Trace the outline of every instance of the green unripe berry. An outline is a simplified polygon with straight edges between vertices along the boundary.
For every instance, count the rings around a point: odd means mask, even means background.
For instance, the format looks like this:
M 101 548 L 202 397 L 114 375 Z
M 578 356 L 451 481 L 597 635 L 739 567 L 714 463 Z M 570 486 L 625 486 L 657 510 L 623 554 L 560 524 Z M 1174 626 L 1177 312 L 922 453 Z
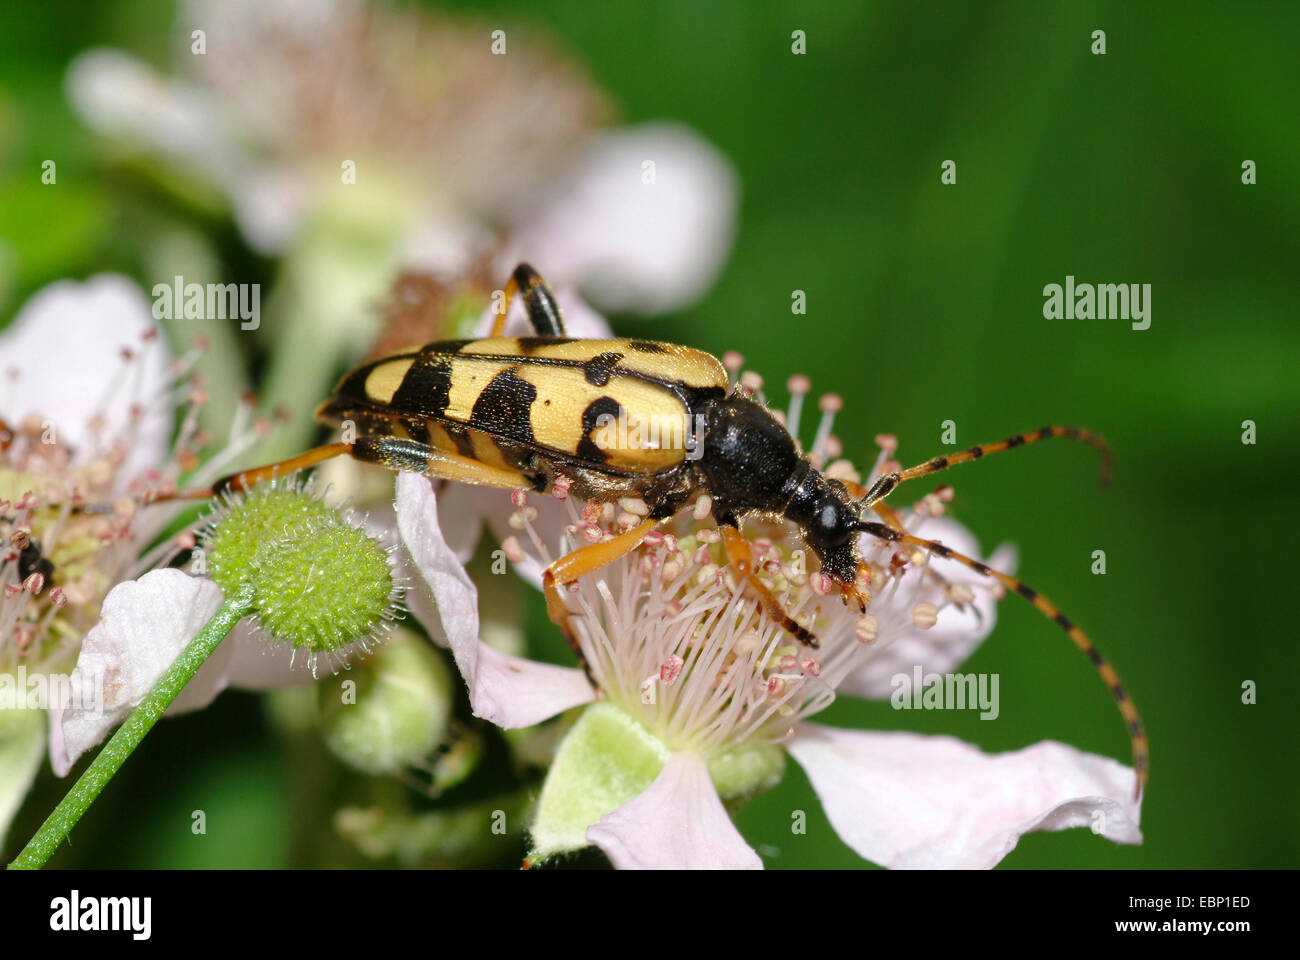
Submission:
M 325 522 L 338 516 L 320 500 L 308 494 L 300 485 L 291 480 L 257 486 L 246 494 L 233 497 L 227 505 L 219 507 L 211 518 L 202 543 L 206 556 L 207 574 L 227 595 L 231 595 L 240 582 L 249 576 L 255 554 L 267 542 L 284 536 L 287 531 L 302 527 L 314 521 Z
M 316 521 L 260 546 L 251 559 L 255 585 L 254 610 L 259 623 L 275 638 L 315 651 L 334 651 L 372 634 L 390 605 L 394 586 L 386 552 L 361 529 Z
M 212 579 L 229 595 L 242 583 L 251 582 L 255 590 L 249 615 L 276 641 L 306 650 L 313 659 L 319 654 L 333 655 L 354 643 L 366 644 L 388 630 L 400 596 L 387 550 L 364 530 L 311 494 L 310 486 L 291 480 L 278 480 L 231 499 L 218 510 L 202 536 L 205 561 Z

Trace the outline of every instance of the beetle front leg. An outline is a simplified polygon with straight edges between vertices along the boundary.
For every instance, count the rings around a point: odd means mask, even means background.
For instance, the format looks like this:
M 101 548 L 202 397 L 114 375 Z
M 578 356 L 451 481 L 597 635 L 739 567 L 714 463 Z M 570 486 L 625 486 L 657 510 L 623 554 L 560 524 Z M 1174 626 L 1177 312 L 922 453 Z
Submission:
M 578 638 L 569 621 L 572 615 L 563 596 L 563 591 L 569 584 L 618 560 L 638 547 L 652 530 L 663 521 L 653 519 L 646 519 L 634 527 L 607 540 L 583 546 L 556 560 L 547 567 L 543 575 L 543 585 L 549 617 L 561 630 L 568 644 L 578 658 L 583 669 L 594 690 L 600 694 L 601 688 L 582 649 Z
M 726 515 L 718 521 L 729 563 L 741 578 L 745 588 L 758 602 L 764 613 L 803 644 L 816 648 L 820 645 L 815 635 L 790 617 L 777 597 L 757 577 L 750 543 L 744 537 L 734 516 Z

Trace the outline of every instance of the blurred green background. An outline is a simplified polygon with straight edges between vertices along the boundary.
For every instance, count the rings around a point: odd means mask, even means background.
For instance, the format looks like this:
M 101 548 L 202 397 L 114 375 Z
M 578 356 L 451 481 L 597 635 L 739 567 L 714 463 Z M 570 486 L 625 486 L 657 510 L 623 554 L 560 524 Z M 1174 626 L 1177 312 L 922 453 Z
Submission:
M 777 388 L 794 371 L 846 397 L 837 430 L 851 458 L 869 461 L 875 433 L 896 432 L 905 464 L 942 452 L 939 424 L 954 419 L 961 446 L 1049 423 L 1081 423 L 1109 438 L 1117 454 L 1115 483 L 1099 495 L 1092 451 L 1064 443 L 1042 445 L 954 472 L 956 514 L 989 548 L 1008 539 L 1021 547 L 1020 574 L 1087 629 L 1114 663 L 1143 713 L 1152 745 L 1152 781 L 1143 811 L 1144 846 L 1118 848 L 1082 830 L 1027 836 L 1003 867 L 1279 867 L 1300 864 L 1297 804 L 1297 632 L 1281 599 L 1295 587 L 1300 428 L 1295 372 L 1300 361 L 1300 129 L 1297 125 L 1299 6 L 1207 3 L 945 4 L 668 2 L 454 4 L 508 30 L 519 22 L 545 25 L 615 99 L 626 122 L 670 117 L 696 127 L 737 164 L 744 194 L 736 244 L 720 282 L 691 310 L 652 322 L 615 317 L 616 330 L 743 354 Z M 0 318 L 7 321 L 30 292 L 56 278 L 134 267 L 123 240 L 152 203 L 212 234 L 242 281 L 264 269 L 223 220 L 175 210 L 105 166 L 95 140 L 70 113 L 62 88 L 68 58 L 89 45 L 115 45 L 163 65 L 173 29 L 170 7 L 148 0 L 10 6 L 0 47 L 0 233 L 11 252 Z M 356 787 L 311 739 L 272 734 L 260 698 L 227 692 L 212 709 L 161 724 L 52 863 L 61 866 L 205 867 L 363 864 L 328 828 L 329 804 Z M 962 712 L 895 713 L 888 704 L 839 701 L 822 719 L 846 725 L 952 734 L 997 751 L 1051 738 L 1128 761 L 1128 744 L 1111 700 L 1084 659 L 1029 606 L 1011 599 L 969 669 L 1001 674 L 1001 716 L 992 723 Z M 861 867 L 861 860 L 836 838 L 802 772 L 792 763 L 782 784 L 745 807 L 737 823 L 771 867 Z M 1044 320 L 1042 288 L 1071 274 L 1081 281 L 1151 283 L 1152 327 L 1139 333 L 1120 320 Z M 10 834 L 10 848 L 30 834 L 64 787 L 46 771 Z M 208 842 L 175 842 L 196 806 L 208 811 Z M 39 161 L 59 157 L 59 191 L 39 188 Z M 808 836 L 790 836 L 790 810 L 808 811 Z M 790 315 L 791 291 L 807 292 L 807 316 Z M 1106 30 L 1107 55 L 1090 55 L 1092 30 Z M 807 32 L 807 55 L 790 54 L 793 29 Z M 1107 575 L 1089 574 L 1095 549 L 1107 551 Z M 529 630 L 539 638 L 551 629 L 534 605 Z M 1256 161 L 1258 185 L 1242 185 L 1241 162 Z M 957 161 L 957 185 L 940 184 L 943 161 Z M 1258 704 L 1241 704 L 1245 680 L 1258 683 Z M 1245 419 L 1257 422 L 1258 444 L 1241 443 Z

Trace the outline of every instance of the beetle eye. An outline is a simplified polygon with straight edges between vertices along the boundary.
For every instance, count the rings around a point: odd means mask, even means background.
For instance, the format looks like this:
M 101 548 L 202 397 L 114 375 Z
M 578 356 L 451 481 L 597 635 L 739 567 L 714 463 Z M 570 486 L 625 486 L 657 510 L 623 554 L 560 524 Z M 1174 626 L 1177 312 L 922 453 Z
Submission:
M 835 501 L 828 501 L 818 511 L 815 522 L 817 538 L 823 545 L 830 547 L 836 547 L 848 540 L 852 532 L 851 526 L 846 520 L 845 512 L 840 504 Z

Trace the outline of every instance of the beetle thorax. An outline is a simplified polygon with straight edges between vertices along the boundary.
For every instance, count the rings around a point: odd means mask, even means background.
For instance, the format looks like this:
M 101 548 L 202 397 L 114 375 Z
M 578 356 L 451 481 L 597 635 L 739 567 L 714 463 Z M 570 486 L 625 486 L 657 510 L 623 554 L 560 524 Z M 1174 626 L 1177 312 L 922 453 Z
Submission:
M 822 570 L 842 582 L 852 582 L 858 560 L 854 544 L 856 540 L 853 527 L 857 519 L 857 508 L 841 485 L 827 481 L 820 471 L 800 455 L 796 443 L 784 426 L 762 405 L 744 396 L 733 396 L 711 402 L 706 411 L 706 432 L 698 469 L 715 506 L 715 515 L 720 521 L 729 516 L 737 518 L 750 511 L 779 515 L 799 526 L 809 547 L 820 556 Z
M 782 514 L 791 494 L 794 475 L 809 467 L 800 456 L 793 439 L 780 422 L 762 405 L 747 397 L 734 395 L 709 402 L 705 410 L 705 432 L 697 469 L 719 512 L 740 514 L 751 510 Z

